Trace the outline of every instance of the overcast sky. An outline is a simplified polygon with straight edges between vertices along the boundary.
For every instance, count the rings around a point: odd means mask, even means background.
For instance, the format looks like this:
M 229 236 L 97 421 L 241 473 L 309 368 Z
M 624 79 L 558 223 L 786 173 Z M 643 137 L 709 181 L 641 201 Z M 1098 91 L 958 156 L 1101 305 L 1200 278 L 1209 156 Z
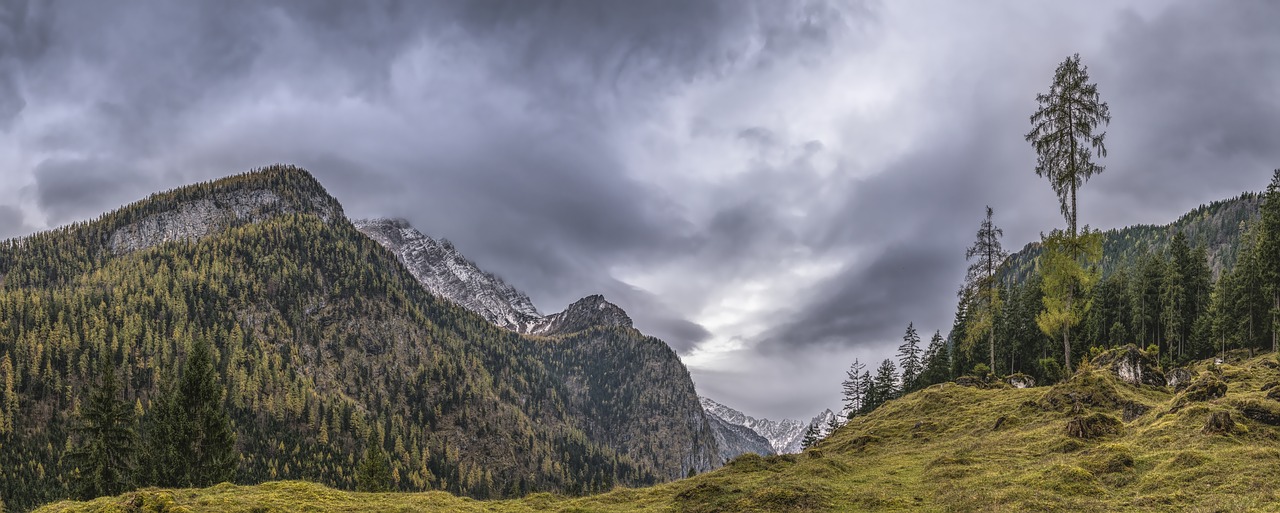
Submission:
M 1105 172 L 1082 188 L 1081 221 L 1101 228 L 1168 221 L 1202 203 L 1264 188 L 1280 154 L 1280 2 L 1262 0 L 1223 2 L 682 1 L 442 2 L 1 2 L 0 7 L 0 237 L 15 236 L 91 217 L 156 191 L 280 162 L 306 166 L 355 217 L 402 216 L 428 235 L 451 239 L 467 256 L 529 294 L 543 313 L 555 312 L 579 297 L 600 292 L 632 314 L 639 329 L 667 340 L 689 366 L 700 392 L 757 416 L 806 418 L 837 403 L 842 372 L 855 357 L 873 363 L 894 354 L 908 321 L 927 336 L 949 327 L 969 245 L 989 204 L 1012 250 L 1063 224 L 1048 183 L 1034 175 L 1034 153 L 1024 139 L 1036 94 L 1048 88 L 1056 64 L 1077 51 L 1112 110 Z

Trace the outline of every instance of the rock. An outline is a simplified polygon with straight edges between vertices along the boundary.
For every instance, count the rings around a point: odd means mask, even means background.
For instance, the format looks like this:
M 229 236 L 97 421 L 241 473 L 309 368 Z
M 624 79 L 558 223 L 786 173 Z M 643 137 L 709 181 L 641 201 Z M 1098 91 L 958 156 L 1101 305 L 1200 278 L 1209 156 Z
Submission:
M 1149 406 L 1140 403 L 1129 401 L 1122 404 L 1122 420 L 1127 423 L 1135 420 L 1145 414 L 1150 410 Z
M 590 295 L 572 304 L 562 312 L 545 317 L 540 323 L 529 328 L 528 333 L 536 335 L 549 335 L 573 333 L 599 326 L 632 328 L 632 320 L 621 308 L 607 301 L 600 295 Z
M 313 213 L 327 222 L 342 215 L 341 209 L 332 198 L 316 195 L 286 200 L 270 188 L 249 190 L 211 192 L 204 198 L 187 200 L 176 204 L 173 208 L 148 215 L 114 230 L 108 240 L 108 245 L 115 254 L 129 253 L 173 241 L 194 241 L 232 227 L 262 221 L 269 218 L 294 213 Z
M 1066 435 L 1081 439 L 1091 439 L 1120 432 L 1123 423 L 1111 416 L 1103 413 L 1094 413 L 1090 415 L 1073 417 L 1066 426 Z
M 1240 405 L 1239 409 L 1244 417 L 1266 424 L 1276 426 L 1280 426 L 1280 410 L 1273 405 L 1264 403 L 1259 401 L 1249 401 Z
M 958 385 L 975 388 L 986 388 L 987 384 L 985 380 L 974 376 L 960 376 L 953 381 Z
M 1097 368 L 1108 369 L 1124 382 L 1134 385 L 1166 386 L 1166 381 L 1164 375 L 1159 369 L 1158 362 L 1134 345 L 1130 344 L 1123 347 L 1110 350 L 1099 355 L 1092 360 L 1092 365 Z
M 1208 372 L 1204 372 L 1189 384 L 1183 392 L 1183 397 L 1190 401 L 1206 401 L 1223 397 L 1227 391 L 1227 384 L 1214 374 Z
M 1194 377 L 1191 371 L 1185 368 L 1176 368 L 1178 369 L 1173 369 L 1166 373 L 1166 385 L 1180 391 L 1188 386 Z
M 1202 431 L 1203 434 L 1221 434 L 1230 433 L 1234 428 L 1235 423 L 1231 417 L 1229 412 L 1223 411 L 1215 411 L 1210 414 Z
M 1269 399 L 1272 400 L 1280 401 L 1280 387 L 1272 387 L 1265 396 Z
M 1005 378 L 1005 381 L 1011 386 L 1016 389 L 1032 388 L 1036 385 L 1034 378 L 1028 375 L 1020 373 L 1016 373 Z

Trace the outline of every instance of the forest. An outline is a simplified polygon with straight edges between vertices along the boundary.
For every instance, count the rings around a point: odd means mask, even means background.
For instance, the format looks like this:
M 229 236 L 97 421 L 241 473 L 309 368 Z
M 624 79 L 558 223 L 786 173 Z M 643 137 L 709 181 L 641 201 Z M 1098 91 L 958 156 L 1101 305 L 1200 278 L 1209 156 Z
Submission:
M 629 329 L 596 329 L 555 338 L 531 339 L 494 327 L 475 314 L 427 294 L 389 252 L 357 231 L 340 214 L 341 208 L 305 170 L 277 166 L 156 195 L 98 219 L 0 243 L 0 495 L 8 508 L 20 511 L 57 498 L 96 496 L 144 486 L 204 486 L 227 480 L 242 483 L 298 478 L 347 489 L 442 490 L 480 498 L 518 496 L 535 490 L 577 494 L 609 489 L 616 484 L 643 485 L 687 475 L 689 444 L 701 440 L 676 416 L 661 413 L 698 406 L 686 371 L 666 344 Z M 283 203 L 258 222 L 228 222 L 210 236 L 121 253 L 107 246 L 113 230 L 198 198 L 218 203 L 247 190 L 272 190 Z M 619 379 L 614 370 L 648 366 L 658 374 L 633 372 Z

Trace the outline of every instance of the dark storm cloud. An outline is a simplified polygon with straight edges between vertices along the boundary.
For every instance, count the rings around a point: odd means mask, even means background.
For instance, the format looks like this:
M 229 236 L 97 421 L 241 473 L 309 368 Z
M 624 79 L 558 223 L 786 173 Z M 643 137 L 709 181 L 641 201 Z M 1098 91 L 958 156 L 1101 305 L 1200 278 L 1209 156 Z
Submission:
M 1110 98 L 1114 121 L 1110 129 L 1112 145 L 1124 150 L 1111 152 L 1110 169 L 1098 191 L 1103 197 L 1137 201 L 1164 218 L 1177 215 L 1198 203 L 1264 187 L 1269 170 L 1280 164 L 1280 100 L 1280 33 L 1273 22 L 1280 18 L 1280 3 L 1263 1 L 1243 1 L 1225 5 L 1196 2 L 1179 3 L 1151 19 L 1128 15 L 1109 39 L 1103 55 L 1093 56 L 1095 74 L 1105 98 Z
M 0 237 L 95 215 L 152 192 L 280 161 L 310 168 L 353 217 L 399 216 L 431 236 L 449 238 L 468 256 L 532 296 L 542 311 L 557 311 L 581 296 L 598 292 L 625 307 L 642 330 L 661 337 L 688 357 L 705 345 L 732 341 L 728 368 L 694 368 L 700 390 L 752 413 L 798 416 L 832 405 L 844 358 L 877 361 L 891 354 L 909 321 L 923 333 L 950 326 L 964 253 L 988 204 L 1013 250 L 1062 222 L 1049 187 L 1032 173 L 1035 158 L 1023 138 L 1036 93 L 1047 89 L 1056 62 L 1078 50 L 1113 110 L 1108 169 L 1082 190 L 1082 219 L 1103 228 L 1141 222 L 1167 222 L 1197 204 L 1265 185 L 1268 171 L 1279 165 L 1280 91 L 1280 8 L 1273 1 L 1098 4 L 1089 9 L 1016 3 L 958 7 L 833 1 L 762 2 L 688 1 L 203 2 L 199 3 L 5 2 L 0 7 L 0 160 L 12 173 L 0 177 L 0 205 Z

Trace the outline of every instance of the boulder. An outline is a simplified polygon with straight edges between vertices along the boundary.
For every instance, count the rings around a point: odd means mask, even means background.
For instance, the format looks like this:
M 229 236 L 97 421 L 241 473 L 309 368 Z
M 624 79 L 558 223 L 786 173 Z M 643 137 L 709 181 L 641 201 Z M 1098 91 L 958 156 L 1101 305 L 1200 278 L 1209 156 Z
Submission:
M 1209 372 L 1204 372 L 1189 384 L 1183 393 L 1186 399 L 1192 401 L 1206 401 L 1219 398 L 1224 397 L 1227 391 L 1227 385 L 1217 376 Z
M 1107 351 L 1094 358 L 1091 363 L 1094 367 L 1108 370 L 1117 376 L 1120 380 L 1133 385 L 1165 386 L 1167 383 L 1164 375 L 1159 369 L 1158 362 L 1134 345 L 1130 344 L 1126 346 Z
M 1191 371 L 1185 368 L 1171 369 L 1165 376 L 1166 380 L 1166 385 L 1180 391 L 1188 386 L 1194 377 Z
M 1035 386 L 1035 380 L 1031 376 L 1020 373 L 1016 373 L 1005 378 L 1005 381 L 1011 386 L 1016 389 L 1031 388 Z

